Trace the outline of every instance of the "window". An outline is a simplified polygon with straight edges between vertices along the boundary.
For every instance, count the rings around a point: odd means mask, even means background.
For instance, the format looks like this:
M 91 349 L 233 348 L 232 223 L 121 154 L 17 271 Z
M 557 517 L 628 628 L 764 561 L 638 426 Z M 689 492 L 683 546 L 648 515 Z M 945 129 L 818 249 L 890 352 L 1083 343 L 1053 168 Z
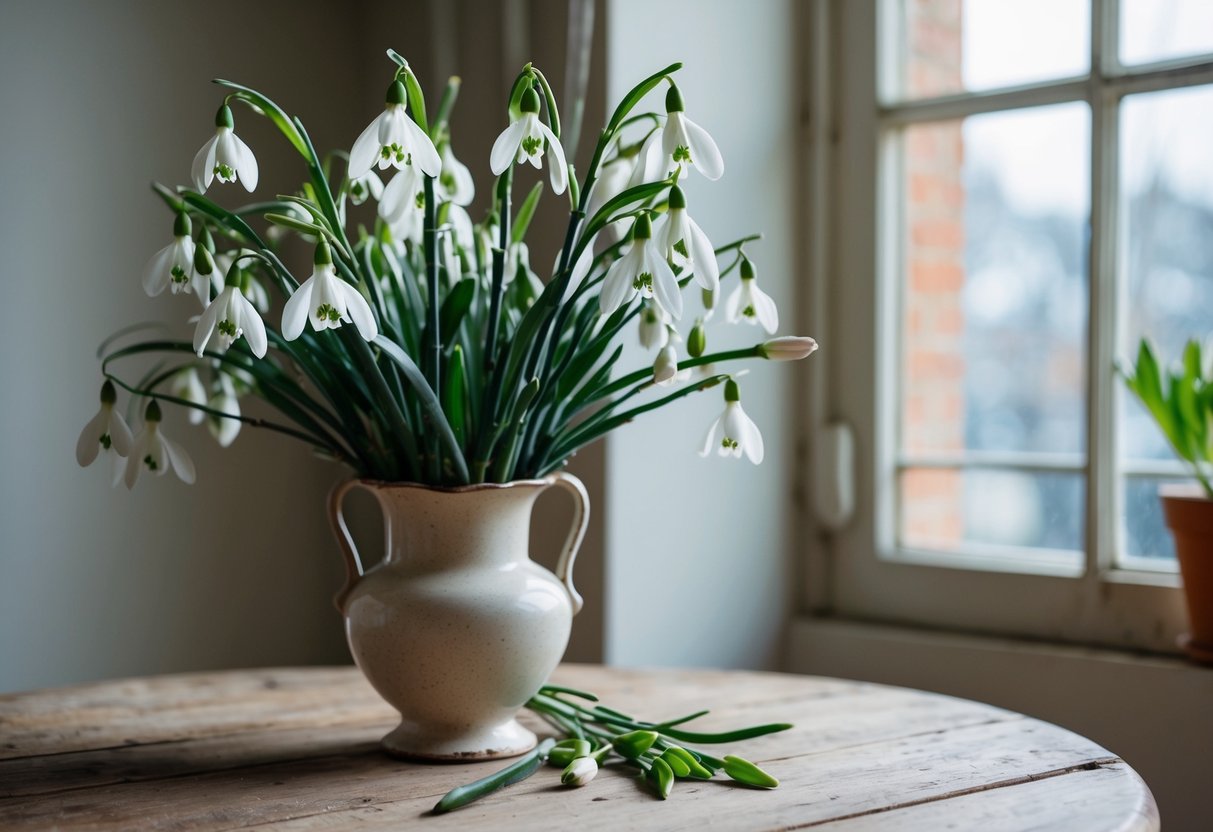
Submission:
M 837 274 L 819 292 L 826 345 L 834 351 L 825 399 L 856 436 L 860 500 L 854 521 L 832 539 L 833 605 L 849 614 L 1087 642 L 1173 649 L 1184 622 L 1173 551 L 1157 500 L 1157 485 L 1185 477 L 1155 426 L 1123 390 L 1114 368 L 1147 335 L 1173 358 L 1186 338 L 1213 331 L 1213 111 L 1213 4 L 1192 0 L 864 0 L 819 4 L 810 24 L 833 28 L 833 53 L 810 68 L 810 176 L 828 195 L 810 207 L 813 245 L 830 246 L 814 278 Z

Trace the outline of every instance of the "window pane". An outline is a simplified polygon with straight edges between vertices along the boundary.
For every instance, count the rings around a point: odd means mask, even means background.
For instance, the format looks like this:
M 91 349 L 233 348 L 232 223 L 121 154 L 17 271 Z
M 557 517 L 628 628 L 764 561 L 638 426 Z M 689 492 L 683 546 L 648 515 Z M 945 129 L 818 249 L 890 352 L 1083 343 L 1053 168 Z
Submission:
M 1178 482 L 1182 480 L 1170 479 L 1129 477 L 1125 479 L 1124 506 L 1123 556 L 1151 559 L 1175 568 L 1174 562 L 1176 557 L 1172 537 L 1166 526 L 1158 491 L 1161 484 Z
M 1089 109 L 1077 103 L 974 116 L 961 121 L 915 125 L 905 129 L 903 152 L 904 169 L 901 390 L 901 454 L 977 451 L 1081 454 L 1085 452 L 1085 366 L 1089 152 Z
M 1120 0 L 1120 57 L 1124 64 L 1139 64 L 1213 52 L 1213 4 L 1207 0 Z
M 901 0 L 904 66 L 898 74 L 900 97 L 919 98 L 1002 87 L 1087 74 L 1089 63 L 1090 0 Z
M 1124 217 L 1126 290 L 1122 357 L 1127 360 L 1135 356 L 1140 338 L 1150 337 L 1164 362 L 1178 362 L 1184 343 L 1191 337 L 1207 339 L 1213 331 L 1213 159 L 1208 138 L 1213 134 L 1213 86 L 1127 96 L 1122 103 L 1121 195 Z M 1146 411 L 1122 388 L 1120 447 L 1123 459 L 1170 459 L 1175 455 Z
M 923 469 L 905 469 L 900 477 L 901 494 L 899 536 L 901 544 L 912 548 L 947 551 L 980 545 L 1080 552 L 1082 548 L 1084 519 L 1084 480 L 1079 474 L 995 470 Z

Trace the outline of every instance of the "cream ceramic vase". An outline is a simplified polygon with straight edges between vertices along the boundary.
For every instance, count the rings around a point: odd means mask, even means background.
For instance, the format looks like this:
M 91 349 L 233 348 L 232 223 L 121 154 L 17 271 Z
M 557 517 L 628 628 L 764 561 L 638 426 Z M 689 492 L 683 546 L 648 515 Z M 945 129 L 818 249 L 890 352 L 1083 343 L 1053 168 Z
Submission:
M 517 712 L 548 678 L 565 651 L 573 618 L 583 603 L 572 583 L 572 567 L 588 523 L 588 495 L 579 479 L 559 472 L 544 479 L 446 489 L 358 480 L 337 485 L 330 497 L 330 518 L 347 565 L 347 583 L 334 600 L 345 618 L 348 643 L 356 663 L 380 695 L 401 713 L 401 724 L 381 740 L 386 751 L 397 756 L 432 760 L 491 759 L 522 754 L 536 745 L 536 736 L 516 721 Z M 553 575 L 528 557 L 531 508 L 539 494 L 555 484 L 569 491 L 575 502 L 574 520 Z M 385 521 L 386 555 L 380 563 L 365 570 L 342 513 L 343 498 L 354 487 L 364 488 L 378 499 Z

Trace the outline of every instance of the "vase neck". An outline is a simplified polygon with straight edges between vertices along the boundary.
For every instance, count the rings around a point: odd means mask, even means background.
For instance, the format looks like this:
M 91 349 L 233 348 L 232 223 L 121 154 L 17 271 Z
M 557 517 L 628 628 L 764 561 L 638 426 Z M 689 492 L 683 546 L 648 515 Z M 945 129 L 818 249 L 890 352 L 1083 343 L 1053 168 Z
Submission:
M 387 561 L 411 570 L 431 570 L 475 565 L 492 566 L 524 561 L 529 558 L 529 535 L 532 506 L 539 493 L 547 487 L 547 482 L 523 482 L 505 486 L 449 491 L 413 486 L 386 485 L 376 491 L 384 514 Z

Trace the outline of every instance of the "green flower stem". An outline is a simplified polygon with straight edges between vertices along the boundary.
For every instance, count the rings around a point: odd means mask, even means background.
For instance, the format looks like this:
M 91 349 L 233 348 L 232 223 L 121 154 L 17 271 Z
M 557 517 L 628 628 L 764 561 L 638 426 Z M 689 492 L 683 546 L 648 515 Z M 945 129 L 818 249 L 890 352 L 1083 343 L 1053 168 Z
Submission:
M 697 358 L 690 358 L 679 362 L 679 369 L 686 369 L 709 364 L 752 358 L 761 358 L 761 344 L 757 344 L 752 347 L 706 354 Z M 652 377 L 652 367 L 639 369 L 621 377 L 589 397 L 589 401 L 600 399 L 611 395 Z
M 532 751 L 511 765 L 493 774 L 469 784 L 455 788 L 446 794 L 435 806 L 432 810 L 434 814 L 442 814 L 462 807 L 478 799 L 529 777 L 538 770 L 555 744 L 555 740 L 550 738 L 544 740 Z
M 511 200 L 513 165 L 511 164 L 497 181 L 497 194 L 499 226 L 499 243 L 492 255 L 492 277 L 490 306 L 486 344 L 486 372 L 494 371 L 498 362 L 497 339 L 502 300 L 504 293 L 504 273 L 506 256 L 509 249 L 511 213 Z

